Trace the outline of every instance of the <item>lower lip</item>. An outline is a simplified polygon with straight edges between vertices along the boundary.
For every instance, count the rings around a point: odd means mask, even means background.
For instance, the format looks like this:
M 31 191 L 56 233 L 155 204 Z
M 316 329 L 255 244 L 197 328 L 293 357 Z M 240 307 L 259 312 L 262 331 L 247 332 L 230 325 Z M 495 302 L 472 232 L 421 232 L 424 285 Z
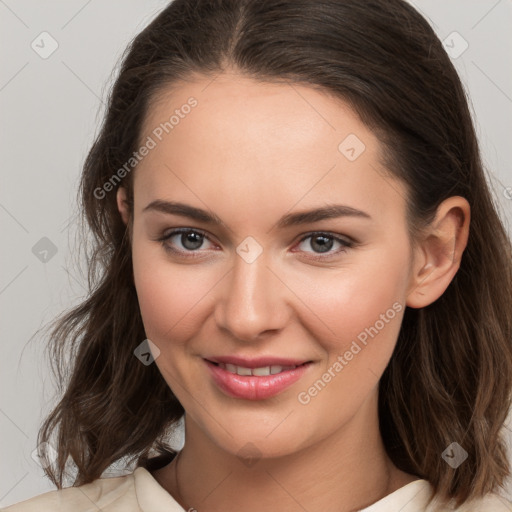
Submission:
M 206 360 L 204 360 L 215 382 L 222 391 L 229 396 L 249 400 L 261 400 L 275 396 L 299 380 L 309 368 L 312 363 L 307 363 L 292 370 L 287 370 L 277 374 L 265 376 L 241 376 L 230 372 Z

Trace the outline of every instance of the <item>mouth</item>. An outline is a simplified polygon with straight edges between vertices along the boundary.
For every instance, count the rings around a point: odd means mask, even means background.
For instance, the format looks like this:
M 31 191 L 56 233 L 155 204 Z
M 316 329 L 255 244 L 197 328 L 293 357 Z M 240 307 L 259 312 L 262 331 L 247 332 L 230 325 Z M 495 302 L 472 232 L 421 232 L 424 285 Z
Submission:
M 255 361 L 245 362 L 246 366 L 231 362 L 215 361 L 208 359 L 203 359 L 209 371 L 213 381 L 220 390 L 228 396 L 248 400 L 261 400 L 275 396 L 282 392 L 300 379 L 310 368 L 314 364 L 313 361 L 299 362 L 295 364 L 263 364 Z
M 213 364 L 233 374 L 236 374 L 242 376 L 262 376 L 275 375 L 286 371 L 293 370 L 299 367 L 310 363 L 310 361 L 296 365 L 271 365 L 251 368 L 229 363 L 219 363 L 207 360 Z

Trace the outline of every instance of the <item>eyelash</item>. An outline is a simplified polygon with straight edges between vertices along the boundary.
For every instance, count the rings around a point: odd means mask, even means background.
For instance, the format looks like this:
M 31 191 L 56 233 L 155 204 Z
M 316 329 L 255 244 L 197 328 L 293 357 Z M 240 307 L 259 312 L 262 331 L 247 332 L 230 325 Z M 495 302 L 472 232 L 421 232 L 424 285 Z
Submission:
M 213 243 L 209 238 L 206 233 L 198 229 L 186 228 L 178 228 L 163 236 L 157 239 L 162 245 L 165 251 L 183 256 L 187 258 L 196 258 L 201 256 L 196 255 L 197 251 L 183 251 L 172 247 L 166 242 L 174 236 L 185 233 L 196 233 Z M 299 241 L 299 244 L 310 238 L 317 236 L 323 236 L 334 240 L 342 245 L 342 248 L 325 256 L 321 255 L 316 257 L 307 257 L 310 259 L 316 261 L 325 261 L 330 259 L 335 256 L 345 252 L 349 249 L 354 247 L 356 243 L 353 241 L 346 240 L 326 232 L 310 232 Z

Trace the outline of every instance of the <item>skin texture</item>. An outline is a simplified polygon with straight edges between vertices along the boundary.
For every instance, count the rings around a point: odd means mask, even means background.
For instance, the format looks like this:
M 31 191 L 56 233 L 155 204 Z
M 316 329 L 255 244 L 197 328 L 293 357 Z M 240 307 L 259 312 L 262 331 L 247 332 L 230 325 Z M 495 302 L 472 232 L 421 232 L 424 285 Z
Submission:
M 117 194 L 119 212 L 130 229 L 135 283 L 146 334 L 161 352 L 154 362 L 185 409 L 186 441 L 179 462 L 179 491 L 175 484 L 175 460 L 153 475 L 185 508 L 194 507 L 200 511 L 228 510 L 348 511 L 367 506 L 419 477 L 400 472 L 387 457 L 379 431 L 377 410 L 378 384 L 395 347 L 405 307 L 422 308 L 441 296 L 457 271 L 468 237 L 470 209 L 466 199 L 454 196 L 441 204 L 430 232 L 414 251 L 408 237 L 405 214 L 405 185 L 382 174 L 378 141 L 345 102 L 307 86 L 259 83 L 230 71 L 212 80 L 201 76 L 164 92 L 152 106 L 145 121 L 142 141 L 192 95 L 199 103 L 145 157 L 134 172 L 134 217 L 130 220 L 122 187 Z M 255 401 L 229 397 L 216 386 L 205 366 L 203 357 L 232 354 L 250 357 L 273 355 L 315 361 L 303 378 L 273 398 Z M 306 391 L 344 354 L 362 331 L 374 325 L 397 302 L 401 308 L 307 405 L 299 402 L 298 393 Z M 280 229 L 276 222 L 286 214 L 330 205 L 342 204 L 367 212 L 372 218 L 344 217 Z M 228 229 L 175 215 L 142 210 L 155 199 L 178 201 L 213 212 L 225 222 Z M 206 234 L 202 244 L 183 246 L 180 233 L 164 243 L 176 249 L 197 255 L 193 258 L 167 252 L 158 238 L 180 227 L 198 229 Z M 316 231 L 357 242 L 346 250 L 334 239 L 327 253 L 323 254 L 310 233 Z M 351 133 L 366 145 L 359 157 L 351 162 L 337 147 Z M 249 264 L 235 250 L 250 235 L 263 251 Z M 237 454 L 249 441 L 257 450 L 257 461 L 250 466 Z M 322 263 L 313 259 L 328 254 Z

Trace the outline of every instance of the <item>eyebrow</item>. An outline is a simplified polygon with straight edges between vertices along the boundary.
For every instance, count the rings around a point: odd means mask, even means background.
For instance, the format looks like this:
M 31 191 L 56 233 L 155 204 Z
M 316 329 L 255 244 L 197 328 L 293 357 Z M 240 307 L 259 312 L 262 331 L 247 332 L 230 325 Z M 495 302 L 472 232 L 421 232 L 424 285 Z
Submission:
M 372 219 L 370 215 L 365 212 L 346 205 L 330 205 L 328 206 L 284 215 L 277 223 L 278 229 L 283 229 L 288 227 L 317 222 L 328 219 L 343 217 L 356 217 L 366 219 Z M 211 212 L 179 202 L 159 200 L 154 200 L 143 209 L 143 212 L 153 211 L 185 217 L 209 224 L 222 226 L 227 229 L 229 229 L 227 225 L 215 214 Z

